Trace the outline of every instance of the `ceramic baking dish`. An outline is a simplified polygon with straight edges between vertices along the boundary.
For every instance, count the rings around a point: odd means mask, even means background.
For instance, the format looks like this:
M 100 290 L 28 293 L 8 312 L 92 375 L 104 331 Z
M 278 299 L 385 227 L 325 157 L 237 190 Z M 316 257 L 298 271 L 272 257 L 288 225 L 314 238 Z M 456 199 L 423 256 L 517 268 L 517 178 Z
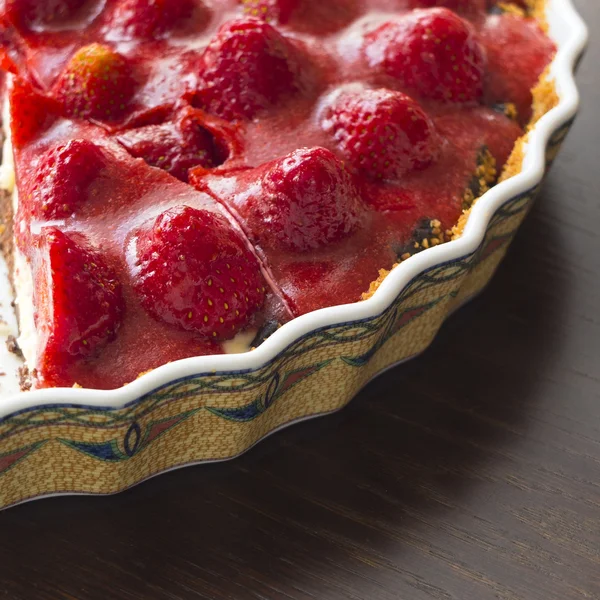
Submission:
M 0 508 L 39 497 L 61 494 L 108 494 L 118 492 L 162 472 L 184 466 L 236 457 L 271 433 L 296 422 L 334 412 L 345 406 L 368 381 L 390 366 L 418 355 L 430 344 L 447 315 L 481 291 L 495 271 L 532 202 L 575 117 L 580 99 L 574 81 L 574 71 L 587 39 L 587 29 L 569 0 L 549 0 L 546 6 L 550 34 L 559 47 L 545 86 L 558 96 L 557 105 L 539 119 L 515 154 L 510 174 L 516 173 L 487 192 L 473 207 L 461 236 L 446 244 L 429 249 L 406 260 L 391 272 L 370 299 L 355 304 L 323 309 L 298 318 L 280 328 L 258 348 L 246 354 L 197 357 L 165 365 L 116 390 L 47 389 L 17 394 L 0 401 Z

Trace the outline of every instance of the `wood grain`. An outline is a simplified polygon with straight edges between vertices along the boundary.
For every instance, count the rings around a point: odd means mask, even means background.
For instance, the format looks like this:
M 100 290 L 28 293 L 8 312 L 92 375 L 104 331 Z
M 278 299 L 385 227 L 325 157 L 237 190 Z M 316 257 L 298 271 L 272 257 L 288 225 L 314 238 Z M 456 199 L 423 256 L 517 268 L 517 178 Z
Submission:
M 356 600 L 561 600 L 600 599 L 600 204 L 597 194 L 597 144 L 600 139 L 600 50 L 595 37 L 579 72 L 585 106 L 536 206 L 495 280 L 485 294 L 451 319 L 426 355 L 373 381 L 343 413 L 281 432 L 235 462 L 189 469 L 166 475 L 113 498 L 64 498 L 37 502 L 0 513 L 0 599 L 65 599 Z M 575 0 L 593 31 L 600 26 L 598 0 Z

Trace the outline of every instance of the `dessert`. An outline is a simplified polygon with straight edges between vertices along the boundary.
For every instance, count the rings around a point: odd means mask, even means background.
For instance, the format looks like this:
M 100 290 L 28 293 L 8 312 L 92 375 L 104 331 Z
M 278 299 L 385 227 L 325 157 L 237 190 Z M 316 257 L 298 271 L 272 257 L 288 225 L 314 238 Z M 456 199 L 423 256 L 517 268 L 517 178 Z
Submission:
M 2 86 L 5 99 L 3 177 L 4 250 L 11 267 L 20 324 L 19 345 L 25 356 L 24 386 L 81 386 L 107 389 L 119 387 L 148 370 L 179 358 L 251 349 L 277 327 L 298 316 L 323 307 L 359 301 L 381 272 L 421 250 L 444 241 L 464 210 L 494 182 L 531 118 L 532 90 L 556 50 L 538 22 L 515 4 L 477 0 L 240 0 L 163 2 L 156 0 L 7 0 L 0 18 L 0 62 L 7 73 Z

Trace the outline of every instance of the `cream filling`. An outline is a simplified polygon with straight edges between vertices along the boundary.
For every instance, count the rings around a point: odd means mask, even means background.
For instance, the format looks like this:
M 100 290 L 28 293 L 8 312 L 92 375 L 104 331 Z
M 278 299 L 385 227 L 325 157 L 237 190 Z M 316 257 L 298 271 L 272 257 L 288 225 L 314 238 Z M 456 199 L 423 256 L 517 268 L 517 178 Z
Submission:
M 34 320 L 33 285 L 32 271 L 27 259 L 15 244 L 14 249 L 14 271 L 12 275 L 15 292 L 15 301 L 19 316 L 19 330 L 18 343 L 29 366 L 35 366 L 37 361 L 37 352 L 38 338 Z M 18 194 L 15 184 L 15 175 L 14 162 L 11 138 L 9 110 L 7 97 L 5 97 L 3 105 L 2 116 L 3 130 L 5 138 L 2 155 L 3 159 L 0 169 L 0 188 L 12 194 L 12 202 L 14 214 L 18 209 Z

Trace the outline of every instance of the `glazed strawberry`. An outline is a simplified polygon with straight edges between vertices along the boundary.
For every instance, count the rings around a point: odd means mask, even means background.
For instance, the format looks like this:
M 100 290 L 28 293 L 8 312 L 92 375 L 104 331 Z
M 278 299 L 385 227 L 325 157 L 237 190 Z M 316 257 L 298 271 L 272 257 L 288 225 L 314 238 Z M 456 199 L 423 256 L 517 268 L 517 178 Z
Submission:
M 138 38 L 154 38 L 159 37 L 191 18 L 195 10 L 199 11 L 201 7 L 197 5 L 195 0 L 123 0 L 116 8 L 113 18 L 114 27 L 121 30 L 125 35 Z
M 87 140 L 75 139 L 53 148 L 46 153 L 34 170 L 29 194 L 27 198 L 23 200 L 24 205 L 30 203 L 30 210 L 34 217 L 42 219 L 60 219 L 69 217 L 86 201 L 90 188 L 106 165 L 105 157 L 100 147 Z
M 52 24 L 58 22 L 63 21 L 71 17 L 85 4 L 87 0 L 6 0 L 6 12 L 10 20 L 17 25 L 28 27 L 34 25 Z
M 106 120 L 116 119 L 126 111 L 134 91 L 134 81 L 129 63 L 124 57 L 106 46 L 95 43 L 82 48 L 74 54 L 55 85 L 54 93 L 68 115 L 73 117 Z
M 301 0 L 239 0 L 243 7 L 244 12 L 248 15 L 269 22 L 284 24 L 288 22 L 293 13 L 299 6 Z
M 128 151 L 132 156 L 143 159 L 152 166 L 161 168 L 180 180 L 187 182 L 189 169 L 199 166 L 206 168 L 213 168 L 223 162 L 222 152 L 217 146 L 211 133 L 206 129 L 193 116 L 185 114 L 176 120 L 156 125 L 150 125 L 130 130 L 118 135 L 117 139 Z
M 124 304 L 121 287 L 113 270 L 96 249 L 92 248 L 81 234 L 67 234 L 54 227 L 43 229 L 39 243 L 40 252 L 34 267 L 36 275 L 35 295 L 38 308 L 36 322 L 42 343 L 42 371 L 49 372 L 57 371 L 67 366 L 74 360 L 97 353 L 99 349 L 115 338 L 124 313 Z
M 490 69 L 487 85 L 486 100 L 491 104 L 511 102 L 515 104 L 522 123 L 526 123 L 530 118 L 533 98 L 531 92 L 537 83 L 540 76 L 553 57 L 556 49 L 553 43 L 543 32 L 535 20 L 521 18 L 508 13 L 503 15 L 495 15 L 488 18 L 480 35 L 487 52 Z M 508 64 L 512 65 L 509 70 L 504 67 Z
M 11 137 L 14 147 L 20 147 L 48 128 L 58 116 L 58 106 L 53 99 L 45 97 L 35 91 L 23 80 L 15 78 L 9 91 L 11 118 Z
M 261 112 L 277 104 L 286 96 L 297 90 L 299 66 L 296 61 L 295 50 L 291 43 L 270 25 L 255 19 L 248 18 L 229 22 L 223 25 L 206 49 L 201 59 L 200 72 L 203 84 L 198 96 L 199 100 L 207 111 L 229 120 L 242 118 L 251 119 Z
M 266 285 L 257 260 L 245 245 L 244 241 L 221 215 L 185 206 L 180 206 L 168 210 L 143 227 L 133 241 L 137 260 L 133 268 L 136 288 L 147 311 L 157 319 L 214 340 L 229 340 L 248 325 L 253 315 L 262 305 L 265 299 Z
M 411 8 L 426 8 L 441 7 L 449 9 L 458 13 L 470 15 L 482 14 L 486 9 L 486 0 L 412 0 Z
M 433 8 L 413 11 L 396 22 L 388 22 L 367 36 L 366 54 L 370 63 L 382 69 L 402 84 L 416 91 L 425 98 L 455 103 L 477 102 L 482 98 L 486 61 L 485 54 L 468 22 L 446 8 Z
M 324 111 L 322 123 L 323 129 L 331 134 L 342 154 L 356 170 L 374 179 L 393 180 L 401 179 L 406 172 L 421 169 L 429 165 L 436 157 L 440 142 L 431 120 L 418 103 L 405 94 L 385 89 L 365 89 L 358 91 L 349 91 L 338 94 Z
M 364 208 L 352 177 L 338 158 L 328 150 L 319 147 L 299 149 L 271 164 L 262 178 L 259 188 L 238 209 L 255 237 L 264 245 L 272 245 L 296 252 L 303 252 L 324 247 L 340 240 L 357 230 L 364 215 Z

